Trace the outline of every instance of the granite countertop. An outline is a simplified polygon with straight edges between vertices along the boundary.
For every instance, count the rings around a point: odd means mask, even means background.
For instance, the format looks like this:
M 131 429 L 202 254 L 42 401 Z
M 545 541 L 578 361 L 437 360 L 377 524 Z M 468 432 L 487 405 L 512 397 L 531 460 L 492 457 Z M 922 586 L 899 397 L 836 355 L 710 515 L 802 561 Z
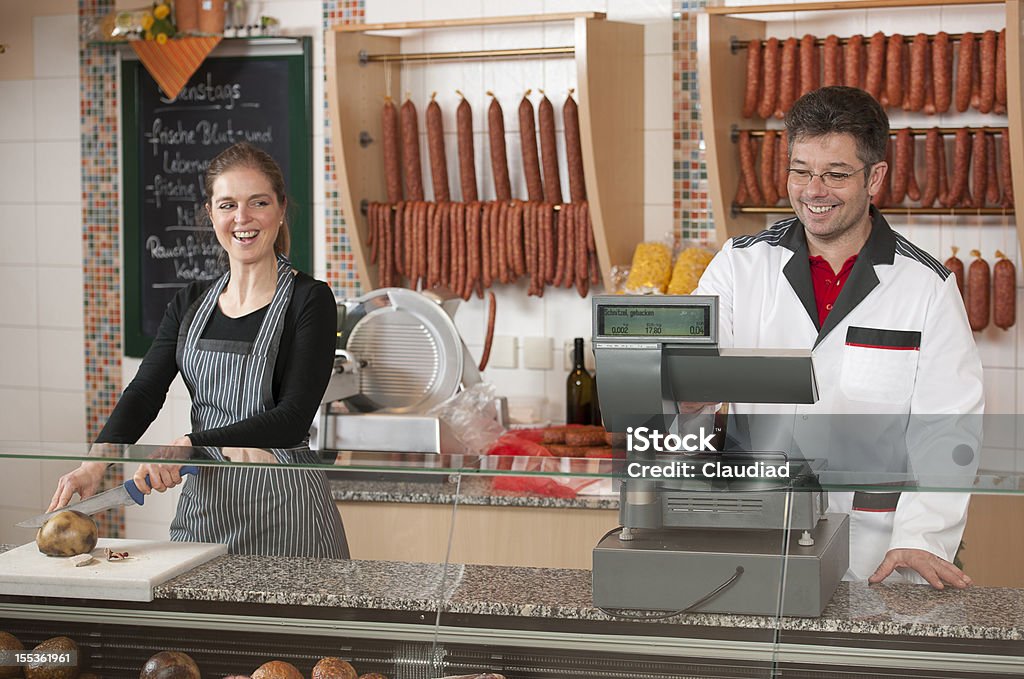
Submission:
M 482 506 L 504 506 L 617 510 L 619 506 L 619 495 L 579 495 L 574 498 L 563 498 L 523 491 L 492 490 L 493 479 L 502 479 L 514 483 L 517 477 L 502 477 L 463 475 L 458 486 L 453 480 L 426 482 L 370 481 L 331 478 L 330 483 L 331 494 L 336 501 L 409 503 L 426 504 L 453 504 L 458 496 L 458 504 Z M 605 484 L 610 491 L 610 480 L 602 480 Z M 543 477 L 533 477 L 542 482 L 548 480 Z
M 431 612 L 459 614 L 606 622 L 615 620 L 591 604 L 591 572 L 583 570 L 428 564 L 367 561 L 345 561 L 228 555 L 218 558 L 154 588 L 154 599 L 166 599 Z M 1024 640 L 1024 590 L 974 587 L 964 591 L 937 591 L 918 585 L 874 585 L 843 582 L 820 618 L 783 618 L 779 621 L 769 616 L 692 614 L 638 624 L 662 624 L 755 629 L 776 629 L 812 632 L 1015 641 Z

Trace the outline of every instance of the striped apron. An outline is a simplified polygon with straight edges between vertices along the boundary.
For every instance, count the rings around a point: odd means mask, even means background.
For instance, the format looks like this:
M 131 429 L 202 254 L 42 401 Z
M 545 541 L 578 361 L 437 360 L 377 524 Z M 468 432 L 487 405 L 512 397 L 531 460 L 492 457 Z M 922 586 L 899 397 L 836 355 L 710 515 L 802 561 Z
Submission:
M 315 469 L 298 469 L 203 466 L 199 474 L 187 476 L 170 529 L 170 540 L 226 543 L 230 553 L 325 558 L 348 558 L 349 554 L 340 516 L 330 495 L 325 472 Z M 178 331 L 177 364 L 192 397 L 192 431 L 202 431 L 235 423 L 273 408 L 272 380 L 287 308 L 292 296 L 294 278 L 289 260 L 278 256 L 278 277 L 275 293 L 254 342 L 202 339 L 202 334 L 230 277 L 227 272 L 189 309 Z M 271 451 L 280 462 L 316 464 L 320 459 L 302 442 L 299 448 Z M 224 460 L 220 451 L 214 450 L 212 456 Z

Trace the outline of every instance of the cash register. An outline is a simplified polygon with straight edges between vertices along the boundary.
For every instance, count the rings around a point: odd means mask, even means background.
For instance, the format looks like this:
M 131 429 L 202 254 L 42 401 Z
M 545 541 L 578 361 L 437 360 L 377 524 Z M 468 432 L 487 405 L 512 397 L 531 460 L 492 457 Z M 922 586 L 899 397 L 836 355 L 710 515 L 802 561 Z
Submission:
M 828 495 L 816 486 L 823 461 L 795 457 L 785 450 L 730 450 L 704 444 L 703 449 L 656 451 L 645 433 L 657 432 L 663 441 L 705 442 L 712 439 L 699 428 L 713 426 L 713 416 L 690 413 L 700 403 L 763 403 L 814 404 L 818 397 L 810 351 L 743 350 L 718 347 L 718 297 L 605 295 L 592 297 L 593 343 L 600 401 L 606 429 L 625 441 L 618 527 L 603 537 L 593 551 L 593 604 L 617 615 L 636 617 L 635 611 L 688 612 L 819 617 L 848 568 L 849 558 L 849 523 L 847 515 L 828 512 Z

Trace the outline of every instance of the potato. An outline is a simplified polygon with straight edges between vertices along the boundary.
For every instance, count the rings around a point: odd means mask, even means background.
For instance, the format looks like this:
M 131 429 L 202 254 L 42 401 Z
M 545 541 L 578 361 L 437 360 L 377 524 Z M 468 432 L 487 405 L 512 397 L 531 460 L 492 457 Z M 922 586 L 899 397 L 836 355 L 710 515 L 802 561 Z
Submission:
M 89 553 L 95 548 L 98 538 L 98 532 L 96 524 L 91 517 L 80 512 L 72 510 L 65 510 L 49 518 L 39 529 L 36 538 L 36 543 L 40 552 L 49 556 L 69 557 Z
M 323 657 L 312 670 L 312 679 L 357 679 L 358 674 L 352 665 L 346 661 L 336 657 Z
M 263 664 L 252 673 L 252 679 L 304 679 L 300 671 L 293 665 L 287 662 L 275 660 Z
M 24 676 L 28 679 L 75 679 L 79 674 L 79 665 L 57 666 L 49 662 L 40 662 L 38 663 L 28 663 L 24 668 Z M 80 660 L 78 645 L 68 637 L 61 636 L 48 639 L 42 642 L 32 650 L 37 653 L 73 653 L 77 661 Z
M 4 631 L 0 631 L 0 651 L 11 652 L 24 650 L 23 644 L 13 635 Z M 0 679 L 12 679 L 22 676 L 21 666 L 12 664 L 4 666 L 0 664 Z
M 199 668 L 193 659 L 185 653 L 176 651 L 161 651 L 147 660 L 140 673 L 140 679 L 201 679 Z

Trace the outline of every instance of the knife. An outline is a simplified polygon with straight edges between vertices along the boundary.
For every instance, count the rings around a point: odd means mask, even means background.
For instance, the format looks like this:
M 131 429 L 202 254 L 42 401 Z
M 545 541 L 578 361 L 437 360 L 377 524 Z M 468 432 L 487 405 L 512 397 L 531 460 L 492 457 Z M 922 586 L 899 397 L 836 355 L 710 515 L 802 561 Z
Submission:
M 17 527 L 36 528 L 40 527 L 51 517 L 62 511 L 73 510 L 78 511 L 84 514 L 91 515 L 120 506 L 143 505 L 146 497 L 138 488 L 133 479 L 129 479 L 120 486 L 103 492 L 72 505 L 50 512 L 42 514 L 15 524 Z M 179 473 L 183 476 L 189 474 L 198 474 L 198 467 L 193 465 L 187 465 L 180 468 Z

